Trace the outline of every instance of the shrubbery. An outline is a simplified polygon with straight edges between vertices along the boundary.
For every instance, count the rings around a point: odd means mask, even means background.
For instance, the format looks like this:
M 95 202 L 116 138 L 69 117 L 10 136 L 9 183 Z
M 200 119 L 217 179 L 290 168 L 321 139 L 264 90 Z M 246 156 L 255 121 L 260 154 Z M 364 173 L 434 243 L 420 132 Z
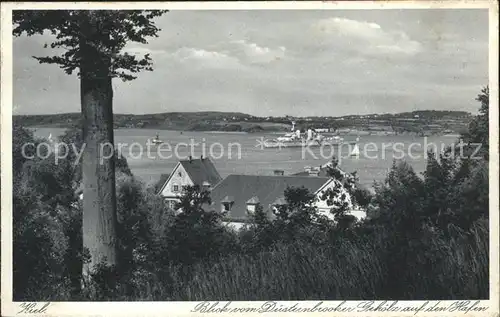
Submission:
M 277 209 L 271 221 L 259 207 L 254 216 L 254 222 L 238 233 L 223 225 L 224 215 L 216 211 L 206 212 L 203 207 L 210 203 L 210 196 L 196 187 L 188 187 L 178 206 L 183 212 L 174 212 L 166 207 L 153 186 L 147 187 L 133 177 L 123 157 L 117 165 L 117 194 L 119 267 L 101 267 L 81 289 L 81 269 L 85 256 L 81 239 L 81 207 L 75 192 L 81 178 L 78 167 L 68 161 L 55 166 L 52 160 L 24 160 L 20 154 L 21 144 L 25 142 L 37 142 L 31 133 L 17 126 L 14 130 L 14 257 L 14 300 L 212 300 L 405 299 L 438 299 L 489 298 L 488 159 L 455 158 L 442 154 L 429 153 L 426 171 L 420 176 L 405 162 L 395 163 L 384 182 L 375 185 L 375 194 L 357 187 L 355 175 L 341 174 L 334 163 L 330 173 L 347 187 L 354 198 L 353 203 L 367 207 L 368 219 L 358 222 L 346 215 L 344 204 L 331 203 L 336 222 L 329 220 L 310 205 L 312 195 L 303 188 L 290 188 L 285 191 L 286 204 Z M 474 133 L 480 130 L 482 140 L 487 142 L 478 118 L 466 138 L 474 139 Z M 78 134 L 70 131 L 63 138 L 78 142 Z

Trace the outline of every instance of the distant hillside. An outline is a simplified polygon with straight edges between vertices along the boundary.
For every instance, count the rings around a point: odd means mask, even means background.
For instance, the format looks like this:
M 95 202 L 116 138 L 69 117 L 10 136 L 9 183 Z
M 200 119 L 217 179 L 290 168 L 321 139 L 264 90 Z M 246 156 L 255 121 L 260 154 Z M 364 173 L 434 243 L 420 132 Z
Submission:
M 290 129 L 292 120 L 296 122 L 296 127 L 303 130 L 309 127 L 318 128 L 326 128 L 332 131 L 339 131 L 347 129 L 361 130 L 370 133 L 388 132 L 397 134 L 406 133 L 424 134 L 453 133 L 458 133 L 465 129 L 472 117 L 470 113 L 462 111 L 421 110 L 417 111 L 392 114 L 353 115 L 338 117 L 292 117 L 288 116 L 278 117 L 259 117 L 237 112 L 218 112 L 214 111 L 194 112 L 176 112 L 138 115 L 128 114 L 114 114 L 114 122 L 115 128 L 144 128 L 164 130 L 205 131 L 228 131 L 241 132 L 286 131 Z M 13 116 L 14 123 L 25 126 L 40 127 L 55 127 L 66 128 L 78 125 L 81 117 L 80 113 L 68 113 L 64 114 L 40 115 L 23 115 Z
M 115 128 L 144 128 L 178 130 L 196 130 L 200 124 L 209 128 L 214 128 L 226 122 L 238 120 L 247 120 L 253 116 L 236 112 L 208 112 L 177 112 L 139 115 L 127 114 L 114 114 L 114 121 Z M 49 127 L 56 127 L 67 128 L 79 123 L 81 117 L 81 113 L 65 113 L 63 114 L 37 115 L 18 115 L 13 117 L 14 123 L 20 124 L 24 126 Z
M 397 113 L 395 114 L 391 114 L 369 115 L 372 116 L 376 116 L 380 118 L 388 117 L 407 118 L 433 119 L 443 119 L 464 118 L 472 116 L 469 112 L 461 111 L 452 111 L 430 110 L 417 110 L 417 111 Z

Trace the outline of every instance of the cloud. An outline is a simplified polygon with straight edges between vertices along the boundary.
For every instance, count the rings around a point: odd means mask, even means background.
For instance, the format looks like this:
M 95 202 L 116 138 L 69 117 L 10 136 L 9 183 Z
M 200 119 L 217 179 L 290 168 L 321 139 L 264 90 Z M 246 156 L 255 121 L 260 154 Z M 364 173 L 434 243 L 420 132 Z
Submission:
M 184 47 L 175 51 L 172 55 L 177 61 L 187 64 L 191 66 L 195 63 L 199 66 L 211 68 L 217 68 L 236 69 L 240 70 L 245 69 L 250 70 L 253 65 L 267 65 L 274 62 L 282 60 L 285 56 L 286 49 L 284 46 L 272 47 L 261 46 L 256 43 L 250 42 L 246 40 L 237 40 L 233 41 L 229 41 L 216 43 L 203 48 Z
M 158 57 L 163 55 L 167 53 L 166 52 L 165 50 L 156 49 L 152 49 L 147 47 L 135 46 L 131 46 L 123 50 L 126 52 L 133 55 L 137 55 L 144 56 L 144 55 L 149 54 L 153 57 Z
M 312 24 L 312 29 L 327 43 L 338 40 L 346 40 L 351 44 L 366 45 L 365 52 L 378 54 L 404 54 L 413 55 L 421 51 L 421 44 L 417 41 L 413 40 L 405 33 L 401 31 L 385 31 L 379 24 L 364 21 L 360 21 L 344 18 L 334 17 L 320 20 Z
M 233 42 L 242 51 L 247 62 L 255 64 L 266 64 L 281 60 L 285 57 L 286 48 L 284 46 L 280 46 L 275 48 L 260 46 L 258 44 L 249 42 L 245 40 L 239 40 Z
M 172 11 L 158 19 L 159 38 L 151 39 L 148 45 L 130 44 L 131 49 L 137 54 L 151 53 L 154 64 L 154 72 L 141 72 L 136 80 L 129 82 L 113 81 L 115 92 L 114 113 L 149 113 L 175 111 L 226 110 L 239 111 L 259 115 L 340 115 L 361 113 L 410 111 L 414 109 L 460 109 L 476 112 L 478 107 L 474 98 L 488 78 L 488 10 L 337 10 L 332 14 L 332 10 L 274 10 L 230 11 L 190 10 Z M 31 56 L 53 55 L 56 51 L 49 48 L 44 49 L 43 44 L 54 40 L 46 35 L 14 38 L 13 47 L 14 65 L 14 104 L 18 106 L 16 113 L 46 113 L 80 111 L 79 83 L 76 76 L 68 76 L 55 65 L 38 64 Z
M 207 50 L 206 49 L 185 47 L 178 50 L 172 54 L 176 59 L 183 63 L 190 63 L 192 66 L 192 63 L 211 68 L 232 68 L 241 66 L 239 60 L 235 57 L 231 56 L 224 52 L 212 51 Z

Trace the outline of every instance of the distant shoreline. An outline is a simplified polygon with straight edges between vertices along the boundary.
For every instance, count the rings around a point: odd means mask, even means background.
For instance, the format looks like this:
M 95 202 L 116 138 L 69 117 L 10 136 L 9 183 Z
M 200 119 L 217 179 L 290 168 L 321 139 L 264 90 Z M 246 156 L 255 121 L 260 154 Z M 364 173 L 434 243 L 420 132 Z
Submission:
M 159 131 L 163 131 L 182 134 L 183 133 L 194 133 L 217 134 L 227 134 L 242 135 L 253 134 L 282 135 L 291 131 L 258 130 L 256 131 L 231 131 L 209 130 L 177 130 L 162 128 L 154 128 L 146 127 L 148 128 L 128 127 L 117 127 L 113 130 L 146 130 L 153 131 L 152 135 Z M 321 133 L 326 136 L 352 137 L 357 136 L 361 137 L 368 136 L 383 136 L 387 137 L 396 136 L 419 136 L 421 137 L 428 136 L 455 137 L 456 138 L 460 137 L 460 134 L 448 133 L 438 133 L 426 135 L 418 135 L 414 132 L 384 133 L 376 132 L 370 133 L 370 131 L 363 131 L 359 130 L 359 131 L 344 133 L 326 132 L 328 133 Z M 29 129 L 62 129 L 66 130 L 71 128 L 71 127 L 55 125 L 32 125 L 25 127 Z
M 287 117 L 257 117 L 242 113 L 230 112 L 179 112 L 137 115 L 115 114 L 113 120 L 115 129 L 143 129 L 160 131 L 197 132 L 216 134 L 283 134 L 291 131 L 293 121 L 296 128 L 304 131 L 310 128 L 329 130 L 329 134 L 343 136 L 352 136 L 377 135 L 381 136 L 402 135 L 428 136 L 457 134 L 466 129 L 472 117 L 470 113 L 459 111 L 447 111 L 425 110 L 408 113 L 390 114 L 356 115 L 341 117 L 305 117 L 301 118 Z M 39 115 L 13 115 L 13 124 L 34 128 L 54 128 L 67 129 L 79 125 L 81 120 L 81 113 L 67 113 L 65 114 Z
M 193 131 L 187 130 L 189 131 L 180 131 L 183 132 L 198 132 L 212 134 L 243 134 L 258 133 L 256 130 L 256 132 L 238 131 Z
M 117 127 L 113 130 L 144 130 L 159 131 L 176 132 L 180 133 L 187 132 L 185 133 L 194 132 L 200 133 L 217 134 L 242 134 L 259 133 L 259 131 L 255 132 L 239 131 L 220 131 L 214 130 L 212 131 L 208 130 L 204 131 L 192 130 L 176 130 L 161 128 L 152 128 L 122 127 Z M 53 125 L 32 125 L 25 128 L 30 129 L 64 129 L 66 130 L 72 127 Z M 260 131 L 261 132 L 267 132 L 265 131 Z M 276 134 L 280 134 L 279 132 Z

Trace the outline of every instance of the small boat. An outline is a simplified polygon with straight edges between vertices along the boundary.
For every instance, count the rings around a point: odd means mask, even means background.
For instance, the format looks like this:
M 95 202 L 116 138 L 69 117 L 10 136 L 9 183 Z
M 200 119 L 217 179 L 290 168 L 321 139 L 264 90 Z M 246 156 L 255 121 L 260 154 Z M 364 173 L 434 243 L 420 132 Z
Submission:
M 150 140 L 152 144 L 156 145 L 164 143 L 159 137 L 158 133 L 155 138 L 151 139 Z
M 360 141 L 359 135 L 356 139 L 356 142 L 354 143 L 354 147 L 350 154 L 351 157 L 353 157 L 353 156 L 357 158 L 359 158 L 360 154 L 360 150 L 358 145 L 359 139 Z
M 358 144 L 356 143 L 354 146 L 354 147 L 350 154 L 351 157 L 354 156 L 359 158 L 360 152 Z

